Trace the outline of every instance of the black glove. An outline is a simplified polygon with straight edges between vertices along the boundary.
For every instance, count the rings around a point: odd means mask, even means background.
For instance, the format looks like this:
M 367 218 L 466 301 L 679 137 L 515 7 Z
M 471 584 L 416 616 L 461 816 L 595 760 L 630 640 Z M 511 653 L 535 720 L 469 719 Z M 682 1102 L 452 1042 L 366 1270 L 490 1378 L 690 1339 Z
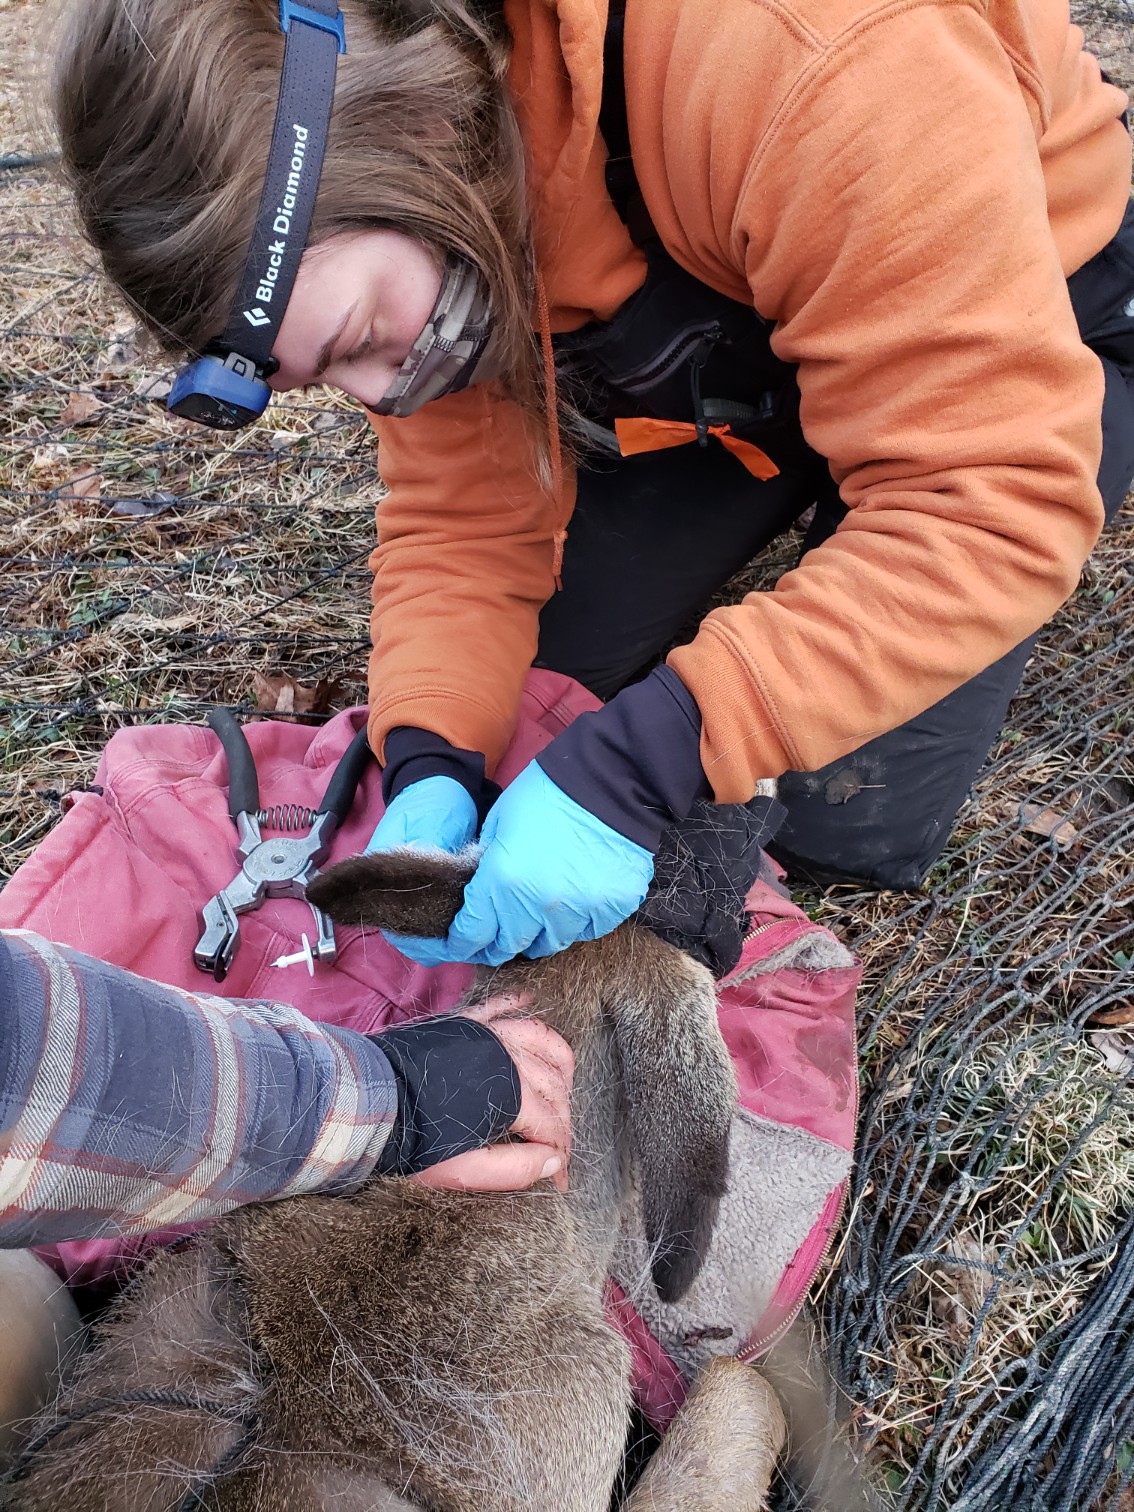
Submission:
M 403 1025 L 369 1036 L 388 1059 L 398 1087 L 398 1110 L 393 1128 L 376 1166 L 381 1174 L 411 1175 L 462 1153 L 478 1149 L 501 1138 L 512 1127 L 520 1113 L 521 1089 L 518 1071 L 500 1040 L 489 1028 L 463 1017 L 438 1017 Z
M 634 920 L 706 965 L 718 979 L 730 973 L 739 959 L 747 923 L 743 900 L 765 864 L 761 848 L 776 833 L 787 811 L 773 798 L 756 797 L 746 804 L 719 805 L 698 801 L 688 817 L 667 829 L 656 856 L 653 883 Z

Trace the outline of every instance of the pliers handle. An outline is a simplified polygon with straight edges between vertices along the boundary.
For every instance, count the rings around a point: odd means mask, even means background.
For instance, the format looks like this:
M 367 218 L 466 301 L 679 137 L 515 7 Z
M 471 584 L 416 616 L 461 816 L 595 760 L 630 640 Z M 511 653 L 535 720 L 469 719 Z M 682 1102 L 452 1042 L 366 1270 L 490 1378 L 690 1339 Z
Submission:
M 228 804 L 230 816 L 238 826 L 243 813 L 256 817 L 259 810 L 258 779 L 252 752 L 242 727 L 226 708 L 213 708 L 206 719 L 220 740 L 227 758 L 229 775 Z M 350 810 L 362 775 L 372 759 L 364 726 L 356 734 L 335 769 L 316 813 L 334 815 L 336 827 L 343 822 Z
M 251 749 L 241 726 L 226 708 L 212 708 L 207 715 L 207 722 L 219 738 L 227 759 L 228 773 L 228 806 L 230 817 L 239 825 L 240 816 L 245 813 L 255 816 L 259 809 L 258 777 Z
M 306 887 L 329 848 L 331 838 L 351 808 L 359 782 L 372 757 L 364 728 L 359 730 L 335 768 L 307 836 L 263 842 L 260 830 L 259 789 L 254 759 L 243 729 L 226 709 L 212 709 L 207 721 L 222 743 L 229 767 L 229 812 L 238 832 L 238 852 L 244 864 L 232 882 L 206 904 L 202 914 L 205 928 L 194 952 L 195 965 L 223 981 L 239 946 L 238 915 L 259 907 L 268 896 L 306 897 Z M 317 936 L 316 955 L 323 960 L 335 959 L 334 928 L 329 918 L 311 905 Z

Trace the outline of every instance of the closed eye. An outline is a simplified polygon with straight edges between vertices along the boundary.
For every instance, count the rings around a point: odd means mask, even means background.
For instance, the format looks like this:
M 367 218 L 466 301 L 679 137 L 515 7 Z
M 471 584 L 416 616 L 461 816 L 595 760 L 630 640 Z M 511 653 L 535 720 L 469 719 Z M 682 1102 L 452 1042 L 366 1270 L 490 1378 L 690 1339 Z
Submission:
M 369 330 L 362 340 L 348 353 L 339 360 L 344 363 L 350 364 L 360 360 L 370 353 L 373 345 L 373 333 Z

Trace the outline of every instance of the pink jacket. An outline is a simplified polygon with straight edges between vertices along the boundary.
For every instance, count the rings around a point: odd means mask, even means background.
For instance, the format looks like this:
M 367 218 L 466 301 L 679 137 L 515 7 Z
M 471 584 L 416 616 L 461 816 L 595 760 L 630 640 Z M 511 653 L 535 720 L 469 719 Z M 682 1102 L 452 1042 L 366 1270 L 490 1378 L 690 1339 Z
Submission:
M 645 1411 L 661 1426 L 684 1395 L 684 1382 L 712 1351 L 755 1355 L 798 1309 L 838 1220 L 853 1144 L 857 1088 L 853 1010 L 860 970 L 843 947 L 804 915 L 778 888 L 760 881 L 749 896 L 754 923 L 738 967 L 720 988 L 720 1022 L 739 1074 L 740 1096 L 732 1137 L 733 1171 L 712 1253 L 700 1279 L 678 1308 L 663 1308 L 626 1279 L 645 1272 L 629 1251 L 622 1254 L 611 1284 L 611 1315 L 634 1344 L 637 1388 Z M 216 737 L 204 725 L 144 725 L 116 733 L 105 750 L 92 789 L 71 797 L 64 818 L 0 894 L 0 925 L 23 927 L 168 984 L 199 989 L 211 983 L 192 964 L 201 906 L 235 874 L 234 828 L 226 810 L 227 768 Z M 305 904 L 281 898 L 240 919 L 241 946 L 222 990 L 226 995 L 288 1001 L 313 1018 L 366 1032 L 454 1005 L 470 977 L 468 967 L 422 968 L 400 956 L 380 935 L 338 928 L 338 960 L 310 977 L 302 967 L 276 971 L 269 962 L 296 949 L 311 917 Z M 271 720 L 244 727 L 257 761 L 262 805 L 290 802 L 317 808 L 332 769 L 367 712 L 356 707 L 317 730 Z M 527 680 L 514 735 L 497 774 L 505 783 L 595 699 L 559 674 L 536 671 Z M 121 1271 L 155 1235 L 147 1240 L 81 1241 L 53 1246 L 45 1255 L 71 1283 L 96 1281 Z M 334 840 L 332 860 L 361 851 L 382 810 L 377 764 L 361 783 L 352 813 Z

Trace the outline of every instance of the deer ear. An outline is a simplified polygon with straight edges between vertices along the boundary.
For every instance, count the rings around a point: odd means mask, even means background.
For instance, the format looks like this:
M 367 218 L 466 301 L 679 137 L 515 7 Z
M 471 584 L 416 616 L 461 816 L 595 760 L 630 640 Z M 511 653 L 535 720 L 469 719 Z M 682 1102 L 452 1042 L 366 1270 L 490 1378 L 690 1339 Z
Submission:
M 305 890 L 308 901 L 342 925 L 371 927 L 413 937 L 444 938 L 463 902 L 464 887 L 474 874 L 479 852 L 473 847 L 454 856 L 438 850 L 426 851 L 406 848 L 358 856 L 333 865 L 313 878 Z
M 653 1254 L 651 1271 L 661 1301 L 676 1302 L 696 1279 L 710 1245 L 720 1202 L 727 1185 L 731 1125 L 737 1090 L 735 1072 L 718 1023 L 714 980 L 708 970 L 684 953 L 646 931 L 636 929 L 627 937 L 633 944 L 617 986 L 611 1022 L 621 1065 L 629 1136 L 637 1164 L 645 1234 Z

